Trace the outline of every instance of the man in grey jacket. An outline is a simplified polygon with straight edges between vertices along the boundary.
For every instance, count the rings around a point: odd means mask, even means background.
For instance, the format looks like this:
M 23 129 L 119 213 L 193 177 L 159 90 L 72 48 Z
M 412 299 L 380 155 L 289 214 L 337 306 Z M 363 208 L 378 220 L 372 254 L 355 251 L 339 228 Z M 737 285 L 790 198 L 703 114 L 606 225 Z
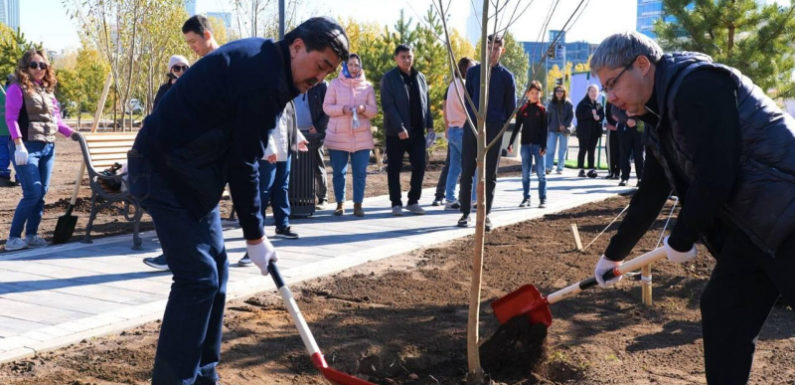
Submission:
M 413 68 L 413 54 L 410 47 L 402 44 L 395 49 L 394 56 L 397 67 L 384 75 L 381 81 L 381 101 L 384 114 L 384 125 L 386 137 L 386 152 L 388 160 L 387 172 L 389 192 L 393 215 L 400 216 L 403 209 L 399 174 L 402 167 L 404 153 L 408 152 L 412 170 L 410 187 L 406 209 L 417 216 L 426 213 L 419 205 L 425 168 L 425 133 L 433 130 L 433 125 L 427 83 L 424 75 Z

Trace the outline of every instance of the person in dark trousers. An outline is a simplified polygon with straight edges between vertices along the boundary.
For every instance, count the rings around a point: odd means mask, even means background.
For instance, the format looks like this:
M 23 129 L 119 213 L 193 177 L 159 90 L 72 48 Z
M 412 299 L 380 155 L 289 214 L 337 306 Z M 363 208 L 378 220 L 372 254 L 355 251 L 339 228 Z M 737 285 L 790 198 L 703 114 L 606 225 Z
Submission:
M 579 177 L 585 177 L 586 175 L 584 162 L 587 154 L 588 168 L 591 169 L 587 174 L 588 177 L 594 178 L 598 175 L 595 169 L 595 153 L 598 141 L 602 134 L 602 122 L 604 118 L 604 108 L 597 100 L 599 92 L 597 85 L 592 84 L 588 86 L 586 94 L 578 104 L 576 110 L 577 124 L 576 135 L 579 141 L 578 162 L 577 166 L 580 170 Z
M 605 126 L 607 134 L 606 147 L 607 145 L 608 169 L 608 174 L 604 179 L 619 179 L 620 171 L 620 146 L 619 133 L 617 130 L 617 121 L 612 113 L 613 105 L 606 101 L 604 109 L 605 113 Z
M 631 170 L 630 161 L 631 156 L 634 160 L 635 168 L 638 186 L 643 176 L 644 159 L 643 138 L 642 138 L 645 125 L 643 121 L 636 118 L 628 118 L 624 112 L 613 106 L 613 113 L 617 119 L 617 131 L 619 135 L 620 149 L 619 160 L 621 172 L 619 186 L 626 186 L 629 179 Z
M 325 155 L 324 140 L 329 119 L 329 117 L 323 110 L 323 104 L 328 86 L 327 82 L 324 81 L 319 83 L 304 94 L 299 96 L 294 100 L 296 109 L 296 117 L 298 124 L 298 128 L 312 145 L 312 153 L 308 156 L 313 156 L 316 166 L 314 170 L 314 177 L 315 193 L 317 200 L 316 210 L 324 210 L 328 202 L 327 173 L 324 159 Z
M 513 143 L 521 130 L 521 145 L 523 198 L 519 206 L 525 208 L 531 206 L 530 185 L 530 177 L 534 169 L 538 178 L 539 208 L 546 208 L 546 174 L 545 159 L 547 139 L 547 122 L 546 109 L 540 101 L 541 83 L 534 79 L 526 93 L 527 101 L 518 111 L 515 120 L 516 124 L 509 141 L 508 152 L 513 152 Z
M 349 42 L 344 29 L 331 19 L 317 17 L 305 21 L 277 42 L 260 38 L 241 39 L 225 45 L 196 62 L 163 97 L 157 109 L 147 117 L 128 156 L 128 169 L 131 193 L 151 216 L 174 279 L 162 322 L 152 377 L 152 385 L 214 384 L 219 380 L 216 370 L 220 355 L 228 266 L 218 205 L 225 185 L 229 184 L 250 259 L 267 275 L 269 262 L 276 260 L 276 251 L 264 235 L 259 188 L 258 161 L 264 157 L 268 136 L 288 102 L 326 77 L 347 57 Z
M 490 73 L 486 121 L 486 131 L 487 143 L 497 138 L 504 124 L 512 117 L 516 104 L 516 93 L 514 75 L 505 67 L 500 64 L 500 59 L 505 50 L 502 37 L 491 34 L 487 39 L 487 49 L 489 53 L 488 69 Z M 463 131 L 462 148 L 462 173 L 460 178 L 459 197 L 462 215 L 458 222 L 458 227 L 468 227 L 471 208 L 473 178 L 475 174 L 477 150 L 477 136 L 472 129 L 468 128 Z M 491 222 L 488 216 L 492 206 L 501 146 L 497 143 L 487 152 L 485 161 L 486 181 L 486 230 L 491 231 Z M 466 90 L 474 103 L 475 108 L 479 108 L 481 66 L 485 64 L 476 65 L 468 70 L 465 83 Z M 471 121 L 476 122 L 475 113 L 468 102 L 466 107 Z
M 426 163 L 426 146 L 425 133 L 433 130 L 433 123 L 430 107 L 430 99 L 427 82 L 424 75 L 413 68 L 414 57 L 410 47 L 402 44 L 395 48 L 394 57 L 397 67 L 382 76 L 380 91 L 382 108 L 384 116 L 383 122 L 386 137 L 387 167 L 387 178 L 393 216 L 402 216 L 403 210 L 400 182 L 400 171 L 405 153 L 409 153 L 409 160 L 412 167 L 410 188 L 406 210 L 415 215 L 426 214 L 419 204 Z
M 592 72 L 598 76 L 612 104 L 646 123 L 644 141 L 648 155 L 642 182 L 633 197 L 627 214 L 593 272 L 603 287 L 616 281 L 603 282 L 602 275 L 620 264 L 658 216 L 672 189 L 681 199 L 682 207 L 670 235 L 663 240 L 668 260 L 683 263 L 697 256 L 695 242 L 700 239 L 718 261 L 701 296 L 701 309 L 706 378 L 708 385 L 744 384 L 748 381 L 757 337 L 773 306 L 782 294 L 789 302 L 795 299 L 795 171 L 795 121 L 785 113 L 755 84 L 736 69 L 714 62 L 706 55 L 692 52 L 663 54 L 662 50 L 653 40 L 637 32 L 626 32 L 607 37 L 595 51 L 590 62 Z

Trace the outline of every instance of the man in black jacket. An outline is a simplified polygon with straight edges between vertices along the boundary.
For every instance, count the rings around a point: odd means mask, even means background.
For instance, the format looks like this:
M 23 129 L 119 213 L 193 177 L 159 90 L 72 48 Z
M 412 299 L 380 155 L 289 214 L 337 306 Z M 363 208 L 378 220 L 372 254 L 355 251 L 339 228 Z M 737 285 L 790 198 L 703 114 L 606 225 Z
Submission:
M 382 77 L 380 90 L 382 107 L 384 115 L 383 123 L 386 137 L 387 173 L 389 192 L 393 215 L 400 216 L 403 209 L 400 182 L 400 171 L 402 167 L 404 154 L 408 151 L 410 163 L 412 167 L 410 188 L 406 210 L 418 216 L 425 213 L 418 203 L 421 195 L 426 162 L 426 146 L 425 133 L 433 130 L 433 122 L 430 109 L 430 100 L 427 83 L 424 75 L 413 68 L 413 54 L 411 48 L 402 44 L 397 46 L 394 52 L 394 58 L 397 66 Z
M 128 156 L 130 191 L 152 217 L 162 247 L 173 275 L 173 282 L 163 318 L 152 377 L 152 385 L 213 384 L 218 380 L 216 369 L 220 356 L 228 265 L 218 205 L 225 185 L 229 184 L 250 259 L 267 275 L 269 262 L 276 260 L 276 251 L 264 235 L 258 180 L 258 161 L 263 157 L 268 136 L 288 102 L 326 77 L 347 57 L 349 42 L 344 30 L 332 19 L 312 17 L 277 42 L 258 38 L 237 40 L 217 49 L 194 64 L 163 97 L 157 110 L 147 117 Z
M 646 123 L 644 134 L 647 156 L 642 182 L 631 201 L 629 211 L 593 272 L 602 286 L 618 281 L 603 282 L 603 273 L 620 264 L 654 221 L 672 189 L 681 198 L 682 206 L 676 225 L 663 243 L 668 259 L 680 263 L 696 257 L 695 241 L 700 238 L 717 260 L 713 273 L 701 297 L 701 306 L 706 374 L 708 384 L 744 384 L 748 380 L 756 339 L 765 320 L 780 295 L 795 300 L 795 172 L 795 120 L 783 113 L 764 92 L 736 69 L 712 62 L 706 55 L 695 53 L 664 54 L 657 44 L 642 34 L 630 32 L 610 36 L 601 43 L 591 59 L 591 70 L 598 76 L 612 104 Z

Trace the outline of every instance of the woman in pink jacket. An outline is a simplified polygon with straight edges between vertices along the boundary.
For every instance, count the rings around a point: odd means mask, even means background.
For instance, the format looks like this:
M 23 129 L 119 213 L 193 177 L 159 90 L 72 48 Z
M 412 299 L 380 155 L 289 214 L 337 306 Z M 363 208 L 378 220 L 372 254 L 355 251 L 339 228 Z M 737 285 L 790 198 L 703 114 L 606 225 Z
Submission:
M 326 93 L 322 109 L 329 117 L 325 140 L 325 146 L 328 150 L 333 171 L 333 184 L 337 205 L 334 215 L 344 215 L 345 181 L 349 158 L 353 169 L 353 186 L 354 216 L 364 217 L 362 206 L 365 191 L 366 174 L 370 153 L 374 146 L 370 121 L 378 112 L 373 87 L 366 79 L 362 69 L 360 56 L 352 53 L 344 64 L 338 78 L 332 81 Z

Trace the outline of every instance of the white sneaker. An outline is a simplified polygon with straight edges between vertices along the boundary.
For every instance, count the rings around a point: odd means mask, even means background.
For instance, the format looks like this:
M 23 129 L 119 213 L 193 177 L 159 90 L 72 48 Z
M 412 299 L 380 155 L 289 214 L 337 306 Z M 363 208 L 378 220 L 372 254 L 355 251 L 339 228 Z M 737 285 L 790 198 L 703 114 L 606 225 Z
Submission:
M 448 201 L 445 205 L 445 210 L 458 210 L 460 209 L 460 205 L 457 200 L 453 200 L 455 201 Z
M 395 216 L 402 216 L 403 214 L 402 210 L 402 206 L 397 205 L 392 207 L 392 215 Z
M 415 203 L 416 204 L 411 204 L 407 206 L 406 205 L 406 210 L 415 215 L 421 215 L 425 214 L 425 209 L 421 208 L 419 204 Z
M 27 243 L 22 239 L 18 237 L 10 237 L 7 241 L 5 246 L 5 250 L 8 251 L 13 251 L 25 249 L 29 247 Z
M 45 247 L 48 245 L 47 241 L 40 237 L 36 235 L 32 236 L 26 236 L 25 241 L 27 243 L 28 247 L 35 248 L 41 247 Z

